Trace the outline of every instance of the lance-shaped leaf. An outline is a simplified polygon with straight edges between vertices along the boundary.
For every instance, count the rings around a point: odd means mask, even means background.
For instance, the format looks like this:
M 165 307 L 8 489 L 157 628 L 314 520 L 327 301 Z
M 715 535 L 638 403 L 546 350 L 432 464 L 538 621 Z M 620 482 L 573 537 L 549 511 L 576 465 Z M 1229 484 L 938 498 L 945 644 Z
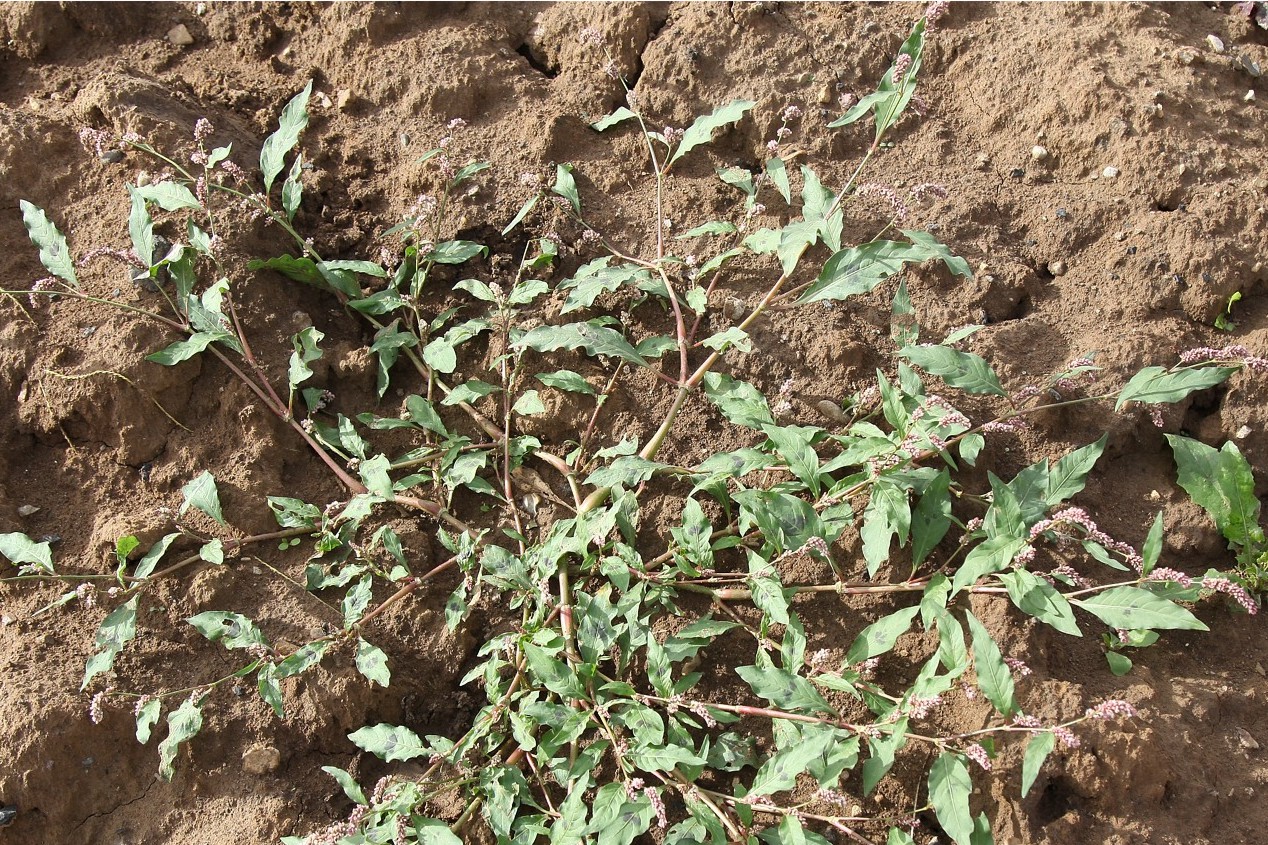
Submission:
M 196 698 L 188 698 L 175 710 L 168 714 L 168 734 L 158 747 L 160 760 L 159 772 L 163 781 L 170 781 L 174 774 L 174 763 L 180 746 L 196 736 L 203 726 L 202 705 L 207 696 L 205 694 Z
M 1003 396 L 1007 395 L 989 364 L 982 357 L 943 346 L 925 345 L 903 347 L 898 354 L 930 373 L 939 376 L 947 385 L 971 393 Z
M 698 117 L 685 131 L 677 148 L 667 163 L 667 168 L 692 149 L 711 140 L 714 131 L 727 125 L 738 121 L 755 105 L 755 101 L 738 99 L 717 109 L 712 113 Z
M 314 83 L 310 80 L 303 90 L 294 96 L 284 108 L 279 120 L 279 128 L 265 140 L 261 150 L 260 163 L 264 178 L 265 194 L 268 194 L 275 180 L 285 167 L 285 158 L 298 142 L 299 136 L 308 123 L 307 105 Z
M 1233 367 L 1214 366 L 1170 372 L 1160 366 L 1152 366 L 1143 369 L 1130 379 L 1120 393 L 1114 410 L 1120 410 L 1127 402 L 1134 401 L 1149 404 L 1170 403 L 1178 401 L 1195 391 L 1212 387 L 1221 383 L 1238 370 Z
M 969 798 L 972 791 L 972 783 L 963 755 L 951 752 L 943 752 L 931 768 L 928 780 L 929 797 L 939 824 L 957 845 L 970 845 L 974 827 L 969 807 Z
M 23 215 L 23 221 L 31 240 L 39 249 L 39 261 L 54 276 L 63 280 L 73 287 L 78 289 L 78 283 L 74 268 L 74 263 L 69 251 L 65 237 L 57 227 L 46 215 L 42 209 L 25 200 L 21 200 L 19 204 Z
M 1073 604 L 1093 614 L 1111 628 L 1127 630 L 1142 629 L 1178 629 L 1207 631 L 1208 627 L 1180 605 L 1138 587 L 1130 586 L 1118 586 L 1082 599 L 1072 599 Z
M 516 341 L 513 346 L 528 348 L 543 352 L 553 351 L 561 348 L 582 349 L 592 356 L 615 357 L 644 367 L 648 363 L 619 332 L 591 321 L 583 323 L 573 323 L 556 326 L 540 326 L 527 332 Z

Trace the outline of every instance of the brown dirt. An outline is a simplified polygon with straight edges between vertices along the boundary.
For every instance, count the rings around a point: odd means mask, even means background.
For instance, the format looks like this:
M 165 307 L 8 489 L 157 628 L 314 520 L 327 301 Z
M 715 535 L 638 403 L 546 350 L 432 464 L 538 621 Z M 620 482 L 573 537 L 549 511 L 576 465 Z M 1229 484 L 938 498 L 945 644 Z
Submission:
M 181 149 L 197 116 L 207 116 L 241 162 L 253 160 L 281 105 L 312 76 L 325 96 L 351 91 L 345 110 L 317 103 L 303 143 L 315 166 L 300 224 L 332 256 L 375 254 L 378 237 L 430 183 L 416 159 L 456 116 L 471 123 L 456 143 L 494 164 L 456 227 L 484 236 L 501 228 L 524 198 L 517 174 L 571 160 L 596 221 L 633 252 L 647 248 L 649 196 L 631 134 L 598 137 L 585 126 L 617 105 L 617 88 L 575 38 L 586 24 L 602 29 L 648 110 L 673 126 L 736 96 L 758 100 L 755 113 L 711 147 L 717 163 L 755 161 L 784 103 L 807 107 L 796 141 L 827 184 L 838 184 L 869 143 L 865 126 L 829 132 L 838 93 L 870 91 L 920 9 L 914 5 L 686 4 L 76 5 L 10 3 L 0 7 L 0 234 L 4 288 L 24 288 L 43 274 L 20 221 L 19 198 L 50 210 L 78 251 L 127 243 L 126 182 L 147 166 L 136 156 L 112 165 L 84 152 L 75 135 L 82 126 L 141 132 L 163 149 Z M 1268 36 L 1228 4 L 956 4 L 928 48 L 921 85 L 929 116 L 906 121 L 870 179 L 891 184 L 946 183 L 950 197 L 918 211 L 918 220 L 975 267 L 971 282 L 928 268 L 906 276 L 922 324 L 931 337 L 970 321 L 989 324 L 971 343 L 1014 388 L 1091 349 L 1111 373 L 1174 360 L 1187 347 L 1235 341 L 1268 354 L 1268 190 L 1264 98 L 1244 98 L 1259 83 L 1233 63 L 1238 52 L 1268 68 Z M 337 764 L 371 780 L 382 768 L 345 739 L 360 725 L 388 720 L 439 735 L 459 729 L 481 698 L 457 687 L 485 620 L 456 637 L 442 633 L 445 583 L 384 618 L 379 639 L 394 665 L 391 689 L 368 688 L 343 654 L 286 690 L 288 718 L 276 720 L 253 694 L 217 693 L 203 732 L 182 755 L 172 784 L 155 780 L 155 748 L 134 742 L 131 715 L 116 709 L 92 726 L 78 682 L 103 611 L 78 608 L 29 617 L 60 593 L 54 585 L 0 584 L 0 802 L 21 808 L 1 843 L 150 843 L 265 842 L 311 830 L 346 814 L 348 801 L 319 767 Z M 9 301 L 0 305 L 0 530 L 62 535 L 55 556 L 66 571 L 103 571 L 119 535 L 162 535 L 183 483 L 205 468 L 215 471 L 233 531 L 269 531 L 268 493 L 325 502 L 341 492 L 308 451 L 217 364 L 163 368 L 141 360 L 167 339 L 113 311 L 60 303 L 23 314 Z M 1035 671 L 1020 690 L 1028 713 L 1066 719 L 1109 694 L 1139 703 L 1145 719 L 1084 734 L 1082 747 L 1050 762 L 1028 799 L 1018 801 L 1019 753 L 1003 755 L 979 804 L 991 813 L 999 843 L 1231 843 L 1264 841 L 1268 751 L 1244 744 L 1242 731 L 1268 744 L 1263 624 L 1210 602 L 1200 610 L 1212 634 L 1169 634 L 1122 680 L 1107 672 L 1097 641 L 1057 637 L 988 602 L 981 615 Z M 1043 418 L 1025 437 L 996 439 L 984 466 L 1002 475 L 1110 432 L 1110 446 L 1079 499 L 1112 534 L 1139 543 L 1157 509 L 1166 511 L 1171 564 L 1192 571 L 1230 564 L 1209 524 L 1177 487 L 1163 435 L 1141 415 L 1082 410 Z M 251 614 L 274 636 L 299 642 L 335 616 L 248 557 L 171 580 L 144 602 L 140 636 L 119 660 L 118 673 L 132 689 L 179 688 L 217 677 L 233 667 L 180 619 L 206 608 Z M 778 313 L 754 335 L 761 352 L 729 361 L 731 371 L 772 393 L 792 376 L 796 400 L 789 418 L 818 423 L 814 400 L 845 395 L 888 359 L 888 286 L 844 308 Z M 242 277 L 243 315 L 260 358 L 284 369 L 288 335 L 312 320 L 328 336 L 321 380 L 346 411 L 373 407 L 373 379 L 360 326 L 326 296 L 276 278 Z M 1167 411 L 1166 427 L 1218 443 L 1245 429 L 1239 444 L 1268 483 L 1268 386 L 1246 373 L 1225 388 Z M 702 155 L 670 181 L 668 217 L 690 222 L 730 202 Z M 616 397 L 603 430 L 647 436 L 668 395 L 649 380 Z M 845 648 L 876 607 L 852 613 L 822 600 L 802 606 L 814 648 Z M 666 460 L 691 460 L 731 436 L 703 403 L 687 413 Z M 84 279 L 95 294 L 146 298 L 101 261 Z M 431 525 L 407 519 L 399 524 L 415 560 L 432 555 Z M 940 720 L 978 728 L 988 713 L 982 702 L 955 701 Z M 263 228 L 236 241 L 267 256 L 284 242 Z M 1236 333 L 1220 334 L 1209 325 L 1236 290 Z M 256 550 L 271 565 L 298 574 L 299 554 Z M 254 774 L 262 744 L 280 751 L 280 768 Z M 755 297 L 761 280 L 739 272 L 732 296 Z M 564 406 L 548 428 L 557 434 L 584 417 Z M 174 47 L 165 34 L 183 22 L 195 42 Z M 723 672 L 731 655 L 725 642 L 709 656 Z M 898 786 L 877 798 L 880 808 L 908 793 Z

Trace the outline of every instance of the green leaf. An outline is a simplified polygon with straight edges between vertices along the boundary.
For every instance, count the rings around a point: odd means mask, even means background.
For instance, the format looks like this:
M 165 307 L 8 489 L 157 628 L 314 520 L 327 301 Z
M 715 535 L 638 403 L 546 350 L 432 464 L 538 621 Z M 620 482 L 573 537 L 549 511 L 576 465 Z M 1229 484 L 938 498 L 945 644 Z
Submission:
M 716 333 L 701 341 L 701 345 L 723 352 L 728 348 L 732 347 L 745 354 L 752 352 L 753 347 L 748 333 L 737 327 L 733 326 L 721 332 Z
M 363 791 L 351 774 L 344 770 L 333 766 L 322 766 L 321 769 L 335 779 L 342 789 L 347 797 L 355 803 L 361 805 L 368 805 L 369 803 Z
M 1181 606 L 1141 588 L 1132 586 L 1118 586 L 1085 598 L 1072 600 L 1073 604 L 1093 614 L 1110 627 L 1116 629 L 1177 629 L 1206 631 L 1210 629 Z
M 668 745 L 661 747 L 631 749 L 628 756 L 633 765 L 644 771 L 651 772 L 659 771 L 672 772 L 679 766 L 697 766 L 703 764 L 707 761 L 685 747 L 678 745 Z
M 1195 440 L 1175 435 L 1167 435 L 1178 469 L 1178 482 L 1194 501 L 1207 512 L 1226 539 L 1238 546 L 1262 545 L 1264 541 L 1263 532 L 1259 525 L 1261 503 L 1256 496 L 1253 474 L 1250 466 L 1233 441 L 1227 441 L 1220 451 Z
M 764 763 L 755 775 L 748 795 L 753 797 L 787 791 L 793 789 L 796 783 L 796 777 L 805 771 L 813 760 L 821 756 L 823 745 L 819 737 L 797 743 L 776 753 Z
M 147 201 L 153 202 L 166 211 L 192 210 L 196 211 L 202 208 L 194 193 L 183 185 L 170 181 L 164 181 L 157 183 L 138 187 L 134 189 L 137 194 Z
M 129 218 L 129 230 L 135 256 L 148 268 L 154 264 L 155 238 L 153 231 L 153 221 L 147 209 L 145 200 L 133 187 L 128 186 L 129 193 L 131 198 L 131 210 Z
M 473 379 L 455 386 L 441 402 L 442 406 L 454 406 L 464 403 L 472 403 L 500 390 L 500 388 L 477 379 Z
M 21 200 L 19 204 L 23 215 L 23 221 L 30 239 L 39 249 L 39 261 L 54 276 L 66 282 L 76 289 L 79 287 L 72 258 L 64 236 L 53 222 L 48 218 L 43 210 L 25 200 Z
M 43 572 L 50 575 L 55 574 L 52 560 L 51 547 L 48 542 L 36 542 L 23 533 L 14 532 L 0 535 L 0 554 L 16 565 L 29 564 L 35 565 Z
M 556 169 L 556 178 L 551 190 L 568 201 L 575 214 L 581 215 L 581 203 L 576 183 L 572 174 L 574 167 L 570 164 L 557 164 Z
M 1160 511 L 1156 516 L 1155 520 L 1150 529 L 1141 550 L 1142 560 L 1142 574 L 1147 575 L 1155 566 L 1162 552 L 1164 525 L 1163 520 L 1163 512 Z
M 151 736 L 153 727 L 157 722 L 161 714 L 162 700 L 158 697 L 151 697 L 136 711 L 136 739 L 141 744 L 147 744 Z
M 1007 587 L 1010 598 L 1019 609 L 1062 632 L 1074 636 L 1083 636 L 1074 619 L 1073 611 L 1067 599 L 1045 580 L 1024 569 L 1019 569 L 1012 572 L 1001 574 L 1000 579 Z
M 794 712 L 815 713 L 835 713 L 833 709 L 804 677 L 770 666 L 763 667 L 754 665 L 736 667 L 736 671 L 757 695 L 769 701 L 777 707 Z
M 888 559 L 893 538 L 897 535 L 900 545 L 905 544 L 909 534 L 911 514 L 908 491 L 887 480 L 877 480 L 864 513 L 864 521 L 860 533 L 869 577 L 874 576 L 882 564 Z
M 776 188 L 786 203 L 792 204 L 791 188 L 784 161 L 778 157 L 774 157 L 766 161 L 765 168 L 771 182 Z
M 146 360 L 166 366 L 171 366 L 189 359 L 202 352 L 212 343 L 227 336 L 220 333 L 206 332 L 196 332 L 186 339 L 174 342 L 164 349 L 146 356 Z
M 1027 543 L 1022 539 L 1009 536 L 999 536 L 989 538 L 972 549 L 956 572 L 952 582 L 953 595 L 975 583 L 982 577 L 1004 570 Z
M 748 583 L 754 605 L 772 622 L 785 625 L 789 624 L 789 595 L 785 592 L 776 570 L 764 559 L 749 549 L 749 559 L 750 577 Z
M 382 650 L 359 637 L 355 661 L 358 671 L 366 678 L 382 687 L 388 687 L 390 683 L 390 672 L 386 655 Z
M 274 670 L 274 677 L 280 680 L 301 674 L 310 668 L 320 663 L 324 653 L 331 644 L 331 640 L 319 640 L 306 644 L 277 664 Z
M 818 496 L 821 490 L 820 465 L 812 444 L 816 435 L 821 434 L 821 430 L 814 427 L 792 426 L 780 427 L 768 424 L 762 429 L 795 476 L 808 487 L 814 496 Z
M 476 242 L 462 240 L 453 240 L 437 243 L 431 252 L 426 255 L 427 259 L 439 264 L 454 265 L 463 263 L 481 253 L 487 254 L 489 248 Z
M 349 630 L 362 618 L 372 599 L 373 581 L 372 575 L 366 574 L 347 592 L 341 606 L 345 631 Z
M 919 565 L 938 544 L 949 530 L 951 523 L 950 474 L 946 469 L 942 469 L 926 488 L 912 514 L 911 526 L 913 565 Z
M 598 121 L 591 124 L 591 127 L 597 131 L 602 132 L 624 121 L 638 118 L 637 114 L 626 107 L 622 106 Z
M 540 397 L 539 392 L 533 388 L 525 391 L 515 402 L 511 409 L 514 414 L 525 416 L 531 416 L 545 413 L 547 409 Z
M 299 136 L 308 123 L 307 106 L 313 83 L 311 79 L 303 90 L 294 96 L 284 108 L 279 120 L 279 128 L 265 140 L 261 150 L 260 163 L 264 178 L 264 194 L 269 193 L 275 180 L 285 167 L 285 157 L 298 143 Z
M 162 779 L 169 783 L 174 774 L 174 763 L 180 746 L 197 735 L 203 726 L 202 705 L 208 694 L 195 698 L 187 698 L 176 710 L 169 713 L 167 720 L 168 734 L 158 747 L 160 761 L 159 772 Z
M 1062 458 L 1049 470 L 1045 500 L 1050 507 L 1070 498 L 1084 489 L 1087 476 L 1103 452 L 1108 439 L 1108 433 L 1097 441 L 1075 450 Z
M 1018 711 L 1014 695 L 1015 688 L 1013 679 L 1000 650 L 987 630 L 973 614 L 966 610 L 965 615 L 970 631 L 978 684 L 983 693 L 1001 714 L 1009 717 Z
M 566 698 L 581 699 L 586 695 L 577 675 L 562 662 L 552 657 L 548 651 L 538 645 L 527 643 L 522 647 L 529 669 L 546 688 Z
M 720 373 L 709 372 L 703 378 L 703 389 L 707 397 L 719 407 L 725 417 L 733 423 L 760 431 L 767 425 L 774 425 L 774 419 L 764 396 L 751 385 Z
M 136 619 L 139 596 L 134 595 L 129 601 L 118 607 L 105 618 L 100 625 L 95 638 L 95 648 L 102 649 L 87 661 L 84 677 L 80 689 L 84 691 L 95 676 L 112 669 L 116 657 L 127 643 L 136 636 Z
M 1127 402 L 1134 401 L 1151 404 L 1176 402 L 1195 391 L 1210 388 L 1223 382 L 1238 369 L 1234 367 L 1212 366 L 1170 372 L 1160 366 L 1152 366 L 1143 369 L 1130 379 L 1119 394 L 1115 409 L 1120 410 Z
M 1045 761 L 1055 746 L 1055 734 L 1050 731 L 1044 731 L 1033 735 L 1027 746 L 1023 756 L 1021 787 L 1021 797 L 1025 797 L 1032 787 Z
M 959 845 L 969 845 L 974 827 L 968 801 L 972 791 L 972 784 L 967 765 L 962 755 L 952 752 L 942 752 L 931 768 L 928 780 L 929 799 L 941 828 Z
M 536 375 L 537 380 L 547 386 L 566 391 L 590 395 L 595 395 L 595 390 L 580 374 L 569 370 L 560 370 L 552 373 L 541 373 Z
M 658 470 L 670 466 L 659 462 L 650 461 L 635 455 L 618 457 L 610 465 L 597 469 L 587 477 L 583 483 L 599 487 L 607 487 L 620 486 L 632 488 L 649 479 Z
M 374 726 L 366 726 L 348 735 L 349 740 L 363 750 L 374 754 L 386 762 L 403 761 L 431 754 L 433 750 L 430 744 L 424 742 L 418 735 L 408 728 L 381 723 Z
M 220 642 L 228 649 L 249 649 L 254 647 L 267 645 L 265 638 L 251 619 L 236 613 L 220 611 L 209 611 L 187 618 L 185 621 L 197 629 L 204 637 L 213 642 Z
M 710 221 L 676 236 L 675 240 L 681 240 L 708 235 L 718 235 L 735 233 L 737 229 L 735 225 L 727 221 Z
M 1113 651 L 1108 651 L 1106 655 L 1107 662 L 1113 675 L 1121 677 L 1129 673 L 1133 666 L 1133 661 L 1125 655 L 1119 652 Z
M 222 565 L 224 562 L 224 549 L 223 542 L 218 538 L 214 538 L 199 548 L 199 557 L 203 560 L 214 565 Z
M 941 378 L 947 385 L 975 394 L 1007 395 L 989 364 L 979 356 L 942 346 L 926 345 L 906 346 L 897 353 L 928 372 Z
M 582 266 L 574 276 L 559 285 L 559 289 L 569 291 L 566 301 L 560 310 L 561 315 L 585 308 L 589 308 L 600 295 L 619 289 L 627 285 L 643 286 L 651 282 L 651 275 L 647 270 L 632 264 L 621 264 L 614 267 L 607 266 L 611 258 L 606 256 Z
M 303 165 L 303 157 L 301 153 L 295 157 L 291 168 L 282 188 L 282 205 L 288 221 L 292 221 L 299 207 L 302 198 L 303 186 L 301 181 Z
M 886 653 L 893 649 L 899 637 L 910 629 L 913 620 L 920 609 L 918 605 L 898 610 L 869 625 L 858 634 L 845 658 L 846 662 L 853 665 Z
M 686 130 L 677 148 L 666 164 L 667 168 L 692 149 L 711 140 L 714 131 L 728 124 L 737 122 L 755 105 L 755 101 L 738 99 L 719 108 L 707 115 L 700 116 Z
M 584 349 L 589 355 L 615 357 L 644 367 L 648 363 L 625 339 L 620 333 L 592 322 L 573 323 L 556 326 L 540 326 L 527 332 L 516 341 L 513 346 L 529 348 L 542 352 L 554 351 L 561 348 Z
M 503 237 L 510 232 L 531 212 L 542 198 L 541 193 L 536 193 L 531 196 L 525 202 L 515 216 L 500 233 Z
M 923 233 L 903 231 L 903 234 L 911 239 L 912 243 L 888 240 L 875 240 L 866 244 L 838 251 L 826 262 L 816 282 L 811 285 L 798 301 L 803 304 L 823 300 L 842 300 L 858 294 L 867 293 L 901 270 L 907 262 L 918 263 L 932 259 L 944 260 L 956 275 L 968 275 L 967 264 L 952 255 L 945 247 Z
M 317 346 L 324 338 L 324 334 L 311 325 L 292 337 L 293 352 L 289 362 L 288 375 L 288 380 L 292 389 L 311 377 L 313 373 L 308 364 L 322 357 L 322 352 Z
M 184 500 L 179 512 L 182 516 L 191 506 L 203 512 L 222 525 L 226 524 L 221 508 L 215 478 L 209 471 L 205 471 L 181 488 Z

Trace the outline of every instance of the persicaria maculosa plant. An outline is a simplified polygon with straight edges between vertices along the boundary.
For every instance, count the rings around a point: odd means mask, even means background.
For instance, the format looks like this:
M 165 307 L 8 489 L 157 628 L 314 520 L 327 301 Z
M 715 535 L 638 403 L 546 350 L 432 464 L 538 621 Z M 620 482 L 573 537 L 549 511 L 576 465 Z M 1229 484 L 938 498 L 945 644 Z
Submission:
M 131 248 L 73 258 L 67 240 L 43 210 L 23 202 L 23 219 L 50 275 L 29 292 L 31 304 L 105 301 L 172 334 L 148 359 L 170 367 L 200 355 L 216 360 L 312 451 L 343 490 L 328 504 L 269 495 L 279 530 L 247 537 L 201 533 L 181 518 L 191 507 L 226 525 L 213 471 L 190 479 L 171 532 L 145 550 L 133 536 L 120 538 L 111 572 L 59 571 L 47 542 L 0 534 L 0 551 L 26 579 L 73 584 L 57 603 L 108 603 L 82 683 L 96 721 L 107 708 L 133 708 L 139 742 L 158 741 L 159 773 L 167 779 L 221 689 L 248 683 L 280 717 L 288 681 L 326 660 L 351 660 L 369 683 L 389 686 L 395 659 L 375 644 L 377 619 L 424 590 L 446 590 L 446 624 L 460 629 L 474 606 L 502 620 L 461 683 L 485 699 L 465 733 L 444 737 L 385 722 L 356 729 L 349 741 L 388 762 L 420 760 L 423 774 L 387 775 L 368 791 L 345 770 L 326 766 L 354 806 L 346 820 L 295 843 L 690 843 L 843 841 L 910 843 L 932 826 L 960 845 L 990 841 L 988 814 L 970 796 L 1005 745 L 1024 747 L 1019 794 L 1028 793 L 1053 749 L 1078 745 L 1081 722 L 1137 717 L 1128 701 L 1098 701 L 1054 724 L 1028 714 L 1018 680 L 1027 673 L 979 618 L 984 604 L 1000 601 L 1069 636 L 1102 636 L 1113 672 L 1130 671 L 1126 650 L 1150 645 L 1167 629 L 1204 629 L 1192 606 L 1221 592 L 1253 614 L 1265 547 L 1256 507 L 1201 483 L 1200 464 L 1225 461 L 1243 493 L 1250 470 L 1238 453 L 1173 438 L 1182 481 L 1239 551 L 1237 570 L 1192 576 L 1163 561 L 1162 513 L 1139 547 L 1104 533 L 1074 499 L 1106 445 L 1105 438 L 980 489 L 962 480 L 997 433 L 1060 406 L 1113 400 L 1120 411 L 1175 402 L 1262 362 L 1233 347 L 1142 370 L 1116 389 L 1092 395 L 1100 368 L 1084 357 L 1041 383 L 1006 389 L 985 359 L 957 347 L 981 326 L 967 326 L 936 342 L 923 337 L 901 271 L 934 261 L 954 277 L 969 277 L 969 265 L 929 233 L 901 228 L 909 205 L 942 189 L 926 183 L 904 195 L 863 177 L 912 104 L 927 34 L 947 7 L 936 3 L 914 27 L 877 87 L 829 126 L 872 125 L 873 142 L 850 171 L 795 162 L 785 141 L 805 115 L 785 105 L 759 168 L 715 167 L 736 198 L 731 215 L 670 226 L 663 198 L 680 165 L 707 162 L 709 142 L 748 118 L 756 103 L 737 98 L 681 128 L 656 128 L 633 95 L 592 129 L 640 138 L 654 197 L 643 250 L 590 223 L 591 197 L 567 163 L 521 180 L 528 198 L 501 237 L 537 227 L 514 262 L 485 261 L 490 248 L 452 232 L 455 211 L 490 165 L 453 159 L 462 121 L 427 155 L 439 186 L 385 234 L 398 246 L 377 260 L 328 258 L 302 233 L 308 86 L 288 103 L 261 152 L 259 178 L 233 163 L 231 146 L 206 148 L 213 128 L 200 120 L 192 153 L 171 156 L 132 136 L 121 147 L 165 166 L 162 178 L 129 187 Z M 310 549 L 302 576 L 285 582 L 336 603 L 341 625 L 300 647 L 282 647 L 267 625 L 235 612 L 206 609 L 186 621 L 237 659 L 235 671 L 168 689 L 132 689 L 113 664 L 146 622 L 140 600 L 157 581 L 202 565 L 223 566 L 257 543 Z M 774 309 L 820 308 L 891 285 L 893 362 L 868 385 L 823 402 L 815 420 L 796 419 L 786 395 L 768 396 L 727 371 L 741 356 L 764 354 L 750 331 Z M 313 374 L 325 336 L 313 325 L 295 333 L 287 362 L 260 361 L 235 307 L 235 292 L 257 272 L 324 289 L 348 314 L 372 327 L 376 408 L 346 409 Z M 681 466 L 662 459 L 684 408 L 710 402 L 746 445 Z M 642 442 L 605 426 L 605 400 L 639 377 L 666 393 L 653 432 Z M 233 267 L 222 239 L 244 217 L 262 217 L 293 240 L 291 252 Z M 588 424 L 549 450 L 523 423 L 545 412 L 552 392 L 590 403 Z M 89 260 L 125 261 L 144 287 L 133 301 L 88 294 L 76 274 Z M 426 524 L 448 557 L 419 572 L 387 519 L 407 513 Z M 982 697 L 994 710 L 988 726 L 966 732 L 946 729 L 938 710 L 953 699 Z M 898 762 L 923 768 L 906 807 L 887 809 L 871 797 Z M 824 634 L 802 623 L 807 607 L 833 602 L 850 647 L 810 650 Z M 739 310 L 727 303 L 735 267 L 765 275 L 765 294 Z M 675 524 L 650 542 L 639 521 L 652 504 Z M 752 654 L 745 666 L 713 663 L 719 641 Z M 994 403 L 995 414 L 977 421 L 959 408 L 967 394 Z M 567 256 L 556 232 L 570 232 L 571 274 L 552 284 Z M 465 810 L 442 819 L 434 809 L 457 794 Z M 868 240 L 844 242 L 883 207 Z M 628 312 L 660 331 L 636 335 Z M 602 33 L 582 33 L 600 52 Z

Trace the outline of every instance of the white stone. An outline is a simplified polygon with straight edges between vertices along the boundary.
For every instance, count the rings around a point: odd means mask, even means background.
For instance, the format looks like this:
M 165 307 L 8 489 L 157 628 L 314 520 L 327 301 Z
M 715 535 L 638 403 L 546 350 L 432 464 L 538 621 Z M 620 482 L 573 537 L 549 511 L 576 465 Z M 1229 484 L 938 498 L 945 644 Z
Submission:
M 1116 178 L 1120 172 L 1118 168 L 1111 166 L 1107 166 L 1102 172 L 1102 176 L 1105 178 L 1110 179 Z
M 167 39 L 171 44 L 181 47 L 193 45 L 196 42 L 193 36 L 184 24 L 178 24 L 170 29 L 167 34 Z

